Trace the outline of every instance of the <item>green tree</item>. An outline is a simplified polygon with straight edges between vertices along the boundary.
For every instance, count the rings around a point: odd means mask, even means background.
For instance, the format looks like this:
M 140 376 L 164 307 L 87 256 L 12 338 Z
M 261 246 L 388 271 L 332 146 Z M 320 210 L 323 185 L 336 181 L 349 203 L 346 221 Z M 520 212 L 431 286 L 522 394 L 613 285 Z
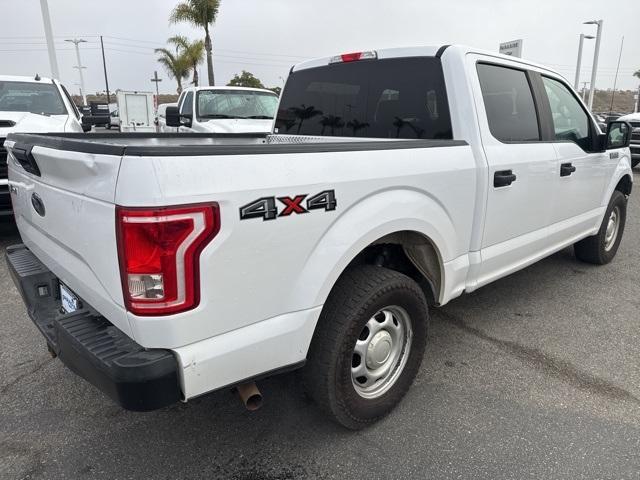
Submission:
M 236 74 L 231 80 L 228 84 L 228 86 L 237 86 L 255 88 L 265 88 L 261 81 L 250 72 L 243 70 L 241 74 Z
M 182 80 L 188 78 L 190 66 L 187 62 L 185 57 L 177 52 L 173 52 L 166 48 L 161 48 L 159 49 L 155 49 L 155 53 L 161 54 L 157 60 L 157 61 L 163 65 L 170 77 L 175 79 L 177 82 L 177 90 L 178 94 L 182 92 Z
M 208 77 L 209 85 L 213 86 L 215 84 L 214 77 L 212 53 L 212 45 L 210 33 L 210 28 L 215 22 L 218 12 L 221 0 L 182 0 L 174 9 L 171 14 L 169 19 L 170 23 L 175 23 L 186 22 L 196 27 L 200 27 L 204 29 L 205 33 L 204 45 L 206 53 Z
M 282 88 L 278 86 L 274 87 L 268 89 L 274 92 L 279 96 L 281 94 L 282 90 Z
M 640 69 L 638 69 L 638 70 L 634 72 L 633 76 L 634 76 L 640 79 Z
M 177 51 L 183 59 L 190 67 L 193 73 L 192 82 L 193 86 L 198 86 L 198 73 L 197 68 L 199 64 L 201 64 L 204 59 L 205 51 L 203 40 L 189 41 L 185 36 L 177 35 L 168 39 L 168 42 L 175 45 Z

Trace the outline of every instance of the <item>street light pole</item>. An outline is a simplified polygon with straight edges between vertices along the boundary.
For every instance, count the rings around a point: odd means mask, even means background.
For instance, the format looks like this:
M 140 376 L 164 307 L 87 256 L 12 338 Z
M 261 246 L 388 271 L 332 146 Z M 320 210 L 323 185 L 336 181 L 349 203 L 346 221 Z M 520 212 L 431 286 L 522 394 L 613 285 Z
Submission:
M 51 72 L 52 77 L 59 80 L 59 72 L 53 37 L 50 17 L 47 0 L 40 0 L 41 6 L 41 10 L 44 26 L 45 36 L 46 40 Z
M 579 84 L 581 67 L 583 50 L 583 45 L 584 39 L 592 39 L 596 37 L 590 35 L 580 34 L 579 47 L 578 51 L 577 64 L 574 85 L 574 89 L 577 91 L 579 88 Z
M 591 80 L 590 85 L 589 100 L 588 104 L 589 110 L 592 110 L 595 92 L 595 86 L 599 56 L 599 52 L 601 40 L 603 24 L 603 20 L 591 20 L 593 21 L 584 22 L 584 24 L 592 24 L 597 25 L 597 29 L 596 40 L 592 70 Z
M 87 104 L 83 74 L 82 70 L 87 67 L 83 67 L 81 62 L 79 46 L 80 43 L 84 43 L 87 41 L 83 39 L 67 39 L 64 41 L 72 43 L 76 46 L 75 47 L 77 59 L 77 66 L 73 68 L 77 68 L 79 72 L 80 82 L 80 92 L 83 99 L 83 103 L 85 107 Z

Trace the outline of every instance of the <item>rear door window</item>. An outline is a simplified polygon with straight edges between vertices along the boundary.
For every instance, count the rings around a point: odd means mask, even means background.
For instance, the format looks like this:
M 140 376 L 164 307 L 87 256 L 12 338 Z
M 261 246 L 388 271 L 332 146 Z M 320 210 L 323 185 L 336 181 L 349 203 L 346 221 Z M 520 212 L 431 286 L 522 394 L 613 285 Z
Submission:
M 446 91 L 440 60 L 433 57 L 409 57 L 341 63 L 294 72 L 290 75 L 282 95 L 276 122 L 278 133 L 284 134 L 414 139 L 452 139 L 452 130 Z
M 540 140 L 540 134 L 537 114 L 530 85 L 525 72 L 521 70 L 501 66 L 479 63 L 477 69 L 489 126 L 492 135 L 497 139 L 504 142 L 523 142 Z

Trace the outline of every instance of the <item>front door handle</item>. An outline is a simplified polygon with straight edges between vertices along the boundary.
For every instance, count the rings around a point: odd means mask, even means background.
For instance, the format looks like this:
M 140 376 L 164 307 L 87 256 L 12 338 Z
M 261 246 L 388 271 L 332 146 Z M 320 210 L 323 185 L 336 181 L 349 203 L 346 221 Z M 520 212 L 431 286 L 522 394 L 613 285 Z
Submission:
M 512 170 L 504 170 L 502 171 L 496 171 L 494 175 L 494 187 L 501 187 L 508 186 L 515 182 L 517 178 L 515 174 L 514 175 Z
M 565 163 L 561 165 L 560 174 L 560 176 L 563 177 L 569 176 L 576 171 L 576 167 L 574 166 L 570 163 Z

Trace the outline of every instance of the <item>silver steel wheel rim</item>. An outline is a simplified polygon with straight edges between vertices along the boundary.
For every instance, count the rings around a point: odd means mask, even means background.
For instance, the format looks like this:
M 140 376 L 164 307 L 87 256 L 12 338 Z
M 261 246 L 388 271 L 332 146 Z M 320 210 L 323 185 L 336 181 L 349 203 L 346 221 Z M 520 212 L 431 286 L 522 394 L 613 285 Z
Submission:
M 369 319 L 359 335 L 352 353 L 351 373 L 352 383 L 359 396 L 369 399 L 378 398 L 387 392 L 395 383 L 400 376 L 406 364 L 410 351 L 412 340 L 411 320 L 406 310 L 398 306 L 389 306 L 382 309 Z
M 605 251 L 610 251 L 615 243 L 618 235 L 620 222 L 620 217 L 619 208 L 615 207 L 612 211 L 609 217 L 605 233 L 605 238 L 604 245 Z

